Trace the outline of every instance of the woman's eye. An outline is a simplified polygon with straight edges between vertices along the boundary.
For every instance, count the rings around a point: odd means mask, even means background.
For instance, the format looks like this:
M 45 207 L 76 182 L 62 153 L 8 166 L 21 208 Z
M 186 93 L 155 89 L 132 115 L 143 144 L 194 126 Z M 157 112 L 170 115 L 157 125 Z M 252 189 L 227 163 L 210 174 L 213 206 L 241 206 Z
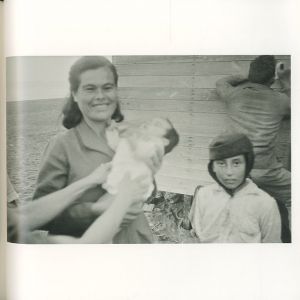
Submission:
M 105 92 L 106 91 L 109 91 L 113 89 L 113 86 L 108 86 L 104 87 Z
M 94 91 L 96 89 L 93 87 L 87 87 L 86 86 L 85 91 L 90 92 Z

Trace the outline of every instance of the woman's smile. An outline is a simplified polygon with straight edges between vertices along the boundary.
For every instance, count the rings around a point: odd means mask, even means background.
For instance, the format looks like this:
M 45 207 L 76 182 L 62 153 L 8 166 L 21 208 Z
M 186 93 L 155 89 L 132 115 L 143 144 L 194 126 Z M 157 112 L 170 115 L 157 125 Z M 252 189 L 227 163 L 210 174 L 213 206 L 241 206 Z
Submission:
M 74 98 L 78 105 L 83 117 L 86 121 L 99 122 L 105 122 L 111 118 L 113 114 L 116 109 L 118 101 L 117 88 L 114 77 L 112 71 L 106 67 L 102 67 L 94 70 L 87 70 L 81 74 L 80 83 L 78 90 L 74 95 Z
M 105 110 L 112 104 L 110 103 L 94 103 L 90 105 L 94 108 L 96 108 L 100 110 Z

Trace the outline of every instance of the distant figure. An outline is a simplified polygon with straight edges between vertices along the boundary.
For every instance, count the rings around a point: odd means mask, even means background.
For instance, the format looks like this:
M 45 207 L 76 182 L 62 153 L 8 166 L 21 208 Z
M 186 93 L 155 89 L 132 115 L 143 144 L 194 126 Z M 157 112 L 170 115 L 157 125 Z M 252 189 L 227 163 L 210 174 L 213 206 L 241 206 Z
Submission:
M 154 188 L 153 179 L 154 175 L 153 170 L 150 169 L 147 162 L 157 151 L 164 155 L 168 153 L 178 144 L 179 138 L 178 134 L 169 120 L 162 118 L 153 118 L 155 119 L 143 123 L 137 127 L 129 127 L 122 131 L 114 124 L 107 129 L 106 134 L 109 146 L 116 151 L 116 153 L 112 161 L 112 169 L 106 181 L 103 186 L 109 193 L 115 195 L 118 191 L 118 186 L 126 172 L 132 179 L 141 175 L 146 175 L 148 179 L 148 190 L 144 197 L 145 200 L 150 196 Z
M 274 82 L 275 78 L 276 62 L 274 56 L 268 55 L 258 56 L 252 63 L 251 61 L 248 78 L 241 76 L 231 76 L 218 80 L 216 84 L 217 92 L 221 99 L 225 102 L 230 120 L 229 128 L 234 132 L 240 132 L 246 134 L 254 145 L 255 161 L 251 176 L 253 180 L 259 187 L 267 192 L 277 200 L 282 220 L 282 238 L 283 242 L 291 242 L 291 237 L 289 221 L 291 202 L 291 173 L 283 167 L 276 157 L 275 149 L 277 137 L 283 120 L 286 116 L 290 116 L 290 84 L 289 71 L 283 71 L 280 65 L 277 69 L 277 74 L 279 81 L 283 78 L 281 83 L 284 93 L 272 89 L 271 86 Z
M 281 227 L 280 217 L 276 202 L 271 196 L 256 186 L 257 185 L 248 178 L 252 168 L 254 160 L 254 156 L 252 144 L 246 135 L 237 133 L 235 134 L 223 134 L 215 138 L 211 143 L 209 149 L 209 160 L 208 169 L 210 174 L 216 182 L 207 186 L 196 188 L 192 206 L 189 217 L 191 225 L 201 243 L 281 243 L 280 237 Z

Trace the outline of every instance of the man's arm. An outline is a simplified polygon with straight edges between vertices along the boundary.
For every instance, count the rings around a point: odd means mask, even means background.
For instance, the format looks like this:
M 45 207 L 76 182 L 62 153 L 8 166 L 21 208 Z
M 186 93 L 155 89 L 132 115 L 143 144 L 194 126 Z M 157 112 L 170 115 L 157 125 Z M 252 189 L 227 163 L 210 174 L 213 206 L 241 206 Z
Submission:
M 221 99 L 225 99 L 233 92 L 235 87 L 240 84 L 247 81 L 247 79 L 245 76 L 241 75 L 232 75 L 234 76 L 230 76 L 219 79 L 216 83 L 216 89 L 217 93 Z

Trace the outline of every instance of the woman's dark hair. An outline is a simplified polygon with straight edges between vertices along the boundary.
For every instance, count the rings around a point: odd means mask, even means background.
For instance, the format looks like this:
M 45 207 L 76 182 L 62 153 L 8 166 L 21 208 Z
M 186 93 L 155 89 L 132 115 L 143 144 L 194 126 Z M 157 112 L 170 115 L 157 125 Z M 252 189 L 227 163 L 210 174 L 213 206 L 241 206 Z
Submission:
M 86 56 L 79 59 L 73 64 L 69 72 L 69 76 L 70 94 L 63 108 L 63 126 L 68 129 L 72 128 L 78 125 L 81 121 L 83 116 L 78 106 L 77 102 L 75 102 L 72 94 L 77 92 L 78 88 L 80 84 L 80 75 L 85 71 L 97 69 L 103 67 L 108 67 L 112 71 L 114 78 L 115 83 L 117 87 L 118 81 L 118 76 L 117 71 L 115 67 L 109 60 L 102 56 Z M 121 122 L 124 118 L 121 112 L 119 103 L 117 103 L 116 109 L 111 118 L 117 122 Z
M 255 83 L 262 84 L 266 84 L 270 82 L 275 76 L 276 61 L 274 56 L 272 55 L 261 55 L 263 56 L 258 56 L 256 59 L 251 62 L 248 77 L 249 81 Z

